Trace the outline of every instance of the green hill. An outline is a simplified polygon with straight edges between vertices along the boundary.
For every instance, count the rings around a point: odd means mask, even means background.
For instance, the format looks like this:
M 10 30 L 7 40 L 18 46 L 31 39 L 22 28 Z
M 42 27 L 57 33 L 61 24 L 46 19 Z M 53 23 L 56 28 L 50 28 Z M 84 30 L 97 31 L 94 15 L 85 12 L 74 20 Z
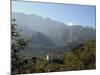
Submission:
M 80 45 L 73 49 L 71 49 L 73 50 L 65 54 L 64 59 L 65 65 L 66 65 L 65 69 L 68 70 L 82 70 L 86 69 L 84 70 L 89 69 L 95 69 L 96 67 L 96 47 L 95 42 L 96 44 L 95 40 L 91 40 L 84 43 L 85 44 L 80 44 Z

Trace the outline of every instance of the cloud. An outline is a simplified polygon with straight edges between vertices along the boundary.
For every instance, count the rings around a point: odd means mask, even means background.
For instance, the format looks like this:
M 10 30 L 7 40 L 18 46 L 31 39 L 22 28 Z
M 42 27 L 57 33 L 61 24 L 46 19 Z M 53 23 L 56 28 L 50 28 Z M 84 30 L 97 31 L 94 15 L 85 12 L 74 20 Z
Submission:
M 72 26 L 76 24 L 73 22 L 68 22 L 67 21 L 66 25 Z

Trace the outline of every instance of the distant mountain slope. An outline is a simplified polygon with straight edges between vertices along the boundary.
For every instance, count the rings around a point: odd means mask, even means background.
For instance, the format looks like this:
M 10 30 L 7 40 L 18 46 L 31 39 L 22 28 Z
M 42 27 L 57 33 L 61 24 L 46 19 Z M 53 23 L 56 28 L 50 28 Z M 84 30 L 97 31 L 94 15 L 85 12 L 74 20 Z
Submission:
M 34 56 L 34 55 L 38 56 L 36 55 L 44 55 L 48 53 L 49 49 L 56 50 L 54 51 L 59 52 L 61 53 L 68 50 L 69 48 L 69 46 L 75 47 L 82 43 L 83 43 L 88 40 L 95 39 L 96 37 L 96 30 L 92 28 L 87 27 L 83 27 L 79 25 L 77 25 L 69 26 L 63 23 L 53 20 L 49 18 L 44 18 L 40 16 L 34 14 L 30 15 L 25 14 L 21 13 L 12 13 L 12 18 L 14 17 L 16 20 L 16 24 L 18 25 L 18 29 L 22 30 L 22 34 L 24 37 L 25 38 L 30 38 L 32 39 L 32 43 L 26 48 L 26 53 L 28 53 Z
M 21 13 L 12 13 L 12 17 L 15 17 L 16 19 L 16 23 L 19 25 L 27 27 L 26 26 L 29 28 L 30 28 L 30 30 L 43 33 L 44 34 L 45 34 L 50 38 L 57 44 L 60 44 L 58 43 L 61 37 L 64 30 L 66 30 L 66 26 L 67 27 L 65 24 L 52 20 L 48 18 L 45 19 L 40 16 L 32 14 L 33 15 L 28 15 Z
M 72 42 L 78 44 L 76 43 L 81 43 L 91 39 L 95 39 L 96 35 L 96 33 L 95 29 L 83 27 L 81 26 L 72 26 L 70 27 L 65 31 L 64 32 L 62 35 L 62 38 L 60 39 L 64 39 L 62 41 L 63 44 L 67 44 L 72 43 Z M 67 42 L 64 42 L 65 41 Z
M 76 41 L 74 42 L 78 42 L 77 41 L 81 42 L 85 41 L 89 39 L 94 39 L 95 37 L 95 29 L 91 28 L 83 27 L 78 25 L 70 26 L 67 25 L 63 23 L 53 20 L 49 18 L 46 18 L 46 19 L 40 16 L 34 14 L 30 15 L 28 15 L 21 13 L 12 13 L 12 17 L 15 17 L 16 19 L 16 23 L 19 25 L 24 27 L 25 29 L 25 27 L 32 31 L 37 32 L 41 32 L 41 33 L 46 35 L 54 42 L 59 46 L 64 46 L 62 45 L 72 42 Z M 25 33 L 27 34 L 26 30 Z
M 48 47 L 52 47 L 56 46 L 54 42 L 50 39 L 49 38 L 49 37 L 45 35 L 40 32 L 37 32 L 32 38 L 32 44 L 36 44 Z

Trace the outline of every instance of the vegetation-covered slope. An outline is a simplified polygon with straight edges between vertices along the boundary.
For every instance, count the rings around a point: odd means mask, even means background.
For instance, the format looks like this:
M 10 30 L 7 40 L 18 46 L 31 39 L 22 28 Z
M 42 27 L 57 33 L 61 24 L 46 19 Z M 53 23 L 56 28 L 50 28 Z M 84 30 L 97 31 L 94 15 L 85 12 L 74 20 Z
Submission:
M 96 50 L 95 46 L 96 48 L 95 44 L 95 40 L 89 40 L 91 41 L 87 41 L 85 44 L 81 44 L 75 48 L 70 52 L 66 53 L 64 57 L 64 61 L 66 66 L 66 70 L 75 70 L 88 69 L 95 69 L 96 67 L 96 61 L 95 63 L 96 59 Z
M 41 57 L 40 58 L 34 57 L 36 59 L 29 58 L 31 59 L 26 59 L 27 63 L 24 64 L 23 67 L 27 65 L 31 65 L 31 66 L 27 68 L 23 68 L 22 71 L 23 69 L 22 73 L 35 73 L 46 72 L 50 72 L 65 71 L 80 70 L 84 70 L 95 69 L 96 67 L 96 56 L 95 51 L 96 53 L 95 48 L 95 40 L 92 40 L 88 41 L 84 44 L 82 44 L 68 52 L 65 53 L 62 58 L 53 59 L 49 61 Z M 31 60 L 31 62 L 27 62 L 30 60 Z
M 78 70 L 82 70 L 95 69 L 96 67 L 96 44 L 95 46 L 96 42 L 94 38 L 94 40 L 89 40 L 84 43 L 79 44 L 78 46 L 73 47 L 69 48 L 72 50 L 65 52 L 66 53 L 61 56 L 63 57 L 54 57 L 54 60 L 52 57 L 52 60 L 46 60 L 46 58 L 40 57 L 29 57 L 25 55 L 24 56 L 21 52 L 23 49 L 23 51 L 25 50 L 27 45 L 29 45 L 30 41 L 31 40 L 28 40 L 22 37 L 20 32 L 17 30 L 16 25 L 15 23 L 12 23 L 11 28 L 12 26 L 11 30 L 12 28 L 11 32 L 12 36 L 11 36 L 12 38 L 11 39 L 12 43 L 11 48 L 12 48 L 11 53 L 12 54 L 11 57 L 12 58 L 11 62 L 12 68 L 11 67 L 12 71 L 12 75 L 20 74 L 25 73 L 32 73 L 49 72 L 64 71 Z M 12 21 L 16 21 L 15 19 Z M 66 51 L 67 47 L 65 50 Z

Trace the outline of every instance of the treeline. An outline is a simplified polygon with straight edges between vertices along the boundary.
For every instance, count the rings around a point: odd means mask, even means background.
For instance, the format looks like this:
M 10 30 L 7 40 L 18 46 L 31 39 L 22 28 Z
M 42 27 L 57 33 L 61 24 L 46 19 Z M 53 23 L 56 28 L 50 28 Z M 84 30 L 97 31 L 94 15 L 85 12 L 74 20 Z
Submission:
M 36 57 L 34 57 L 26 58 L 26 56 L 21 54 L 21 51 L 25 49 L 26 46 L 30 43 L 31 43 L 31 41 L 23 38 L 22 36 L 21 38 L 21 33 L 17 30 L 16 26 L 18 26 L 13 22 L 17 21 L 14 19 L 12 20 L 11 31 L 12 37 L 11 41 L 12 39 L 12 44 L 11 57 L 12 61 L 11 59 L 11 74 L 13 75 L 27 73 L 34 73 L 49 72 L 64 71 L 80 70 L 82 70 L 95 69 L 96 67 L 96 44 L 95 46 L 96 41 L 94 40 L 90 40 L 86 42 L 83 44 L 78 45 L 78 46 L 73 48 L 68 52 L 65 53 L 62 58 L 57 59 L 47 60 L 41 57 L 42 58 Z

